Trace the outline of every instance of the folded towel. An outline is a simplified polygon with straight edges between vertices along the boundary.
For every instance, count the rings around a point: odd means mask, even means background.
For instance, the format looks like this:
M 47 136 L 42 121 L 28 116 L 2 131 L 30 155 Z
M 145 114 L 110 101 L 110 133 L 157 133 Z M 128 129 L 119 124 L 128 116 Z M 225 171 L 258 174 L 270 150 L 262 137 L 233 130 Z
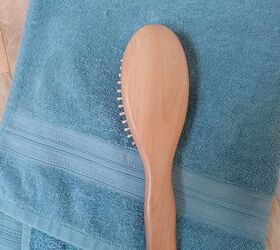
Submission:
M 174 187 L 177 211 L 177 235 L 178 249 L 263 249 L 271 201 L 276 186 L 280 144 L 280 73 L 279 69 L 280 53 L 280 21 L 278 0 L 256 1 L 199 1 L 195 0 L 181 1 L 162 0 L 122 1 L 118 0 L 94 1 L 87 0 L 49 1 L 31 0 L 22 44 L 8 106 L 0 133 L 0 249 L 145 249 L 145 238 L 143 216 L 144 177 L 142 163 L 136 149 L 125 136 L 118 112 L 116 96 L 120 59 L 128 41 L 135 30 L 146 23 L 158 23 L 166 25 L 175 31 L 182 43 L 188 60 L 190 77 L 190 101 L 187 119 L 174 162 Z

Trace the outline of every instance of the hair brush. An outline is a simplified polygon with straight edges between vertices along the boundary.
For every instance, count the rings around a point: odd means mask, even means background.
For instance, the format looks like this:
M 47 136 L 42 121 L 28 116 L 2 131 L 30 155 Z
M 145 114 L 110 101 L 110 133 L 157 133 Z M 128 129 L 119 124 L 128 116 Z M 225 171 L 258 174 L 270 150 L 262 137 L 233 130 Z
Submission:
M 119 115 L 123 117 L 122 123 L 126 125 L 125 130 L 132 139 L 140 154 L 144 165 L 145 181 L 144 215 L 146 238 L 146 246 L 148 250 L 176 250 L 176 213 L 174 196 L 172 184 L 172 168 L 174 156 L 183 127 L 187 111 L 189 87 L 189 79 L 185 54 L 180 42 L 175 33 L 165 26 L 156 24 L 149 24 L 142 27 L 135 32 L 129 42 L 123 55 L 118 93 L 119 106 L 122 110 Z

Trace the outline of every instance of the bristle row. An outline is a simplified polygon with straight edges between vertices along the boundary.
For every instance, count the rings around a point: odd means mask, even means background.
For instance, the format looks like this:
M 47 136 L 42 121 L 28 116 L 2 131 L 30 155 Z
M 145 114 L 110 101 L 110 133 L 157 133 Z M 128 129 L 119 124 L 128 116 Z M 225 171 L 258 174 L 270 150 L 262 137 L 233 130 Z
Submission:
M 135 143 L 133 139 L 132 135 L 128 126 L 127 120 L 125 115 L 124 108 L 122 101 L 121 86 L 121 72 L 122 68 L 120 65 L 120 71 L 118 83 L 119 88 L 117 90 L 118 95 L 117 97 L 117 101 L 119 102 L 118 106 L 121 111 L 120 111 L 119 115 L 122 119 L 122 123 L 125 127 L 124 126 L 124 130 L 128 138 L 130 138 L 132 141 L 132 145 L 135 145 Z M 120 59 L 121 63 L 122 63 L 122 58 L 121 61 Z

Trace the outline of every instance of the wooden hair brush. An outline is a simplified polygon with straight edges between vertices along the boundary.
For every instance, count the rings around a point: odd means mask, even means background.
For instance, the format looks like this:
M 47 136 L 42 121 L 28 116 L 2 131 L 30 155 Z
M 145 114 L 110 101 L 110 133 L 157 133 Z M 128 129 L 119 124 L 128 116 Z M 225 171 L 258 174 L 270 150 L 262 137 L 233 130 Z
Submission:
M 142 27 L 135 32 L 127 46 L 123 56 L 121 67 L 119 97 L 121 111 L 120 115 L 124 117 L 122 123 L 128 125 L 125 130 L 135 143 L 143 161 L 145 174 L 145 191 L 144 214 L 146 237 L 146 245 L 148 250 L 176 250 L 176 213 L 172 182 L 172 169 L 173 159 L 186 116 L 188 102 L 189 82 L 186 57 L 180 42 L 175 34 L 167 27 L 156 24 L 150 24 Z

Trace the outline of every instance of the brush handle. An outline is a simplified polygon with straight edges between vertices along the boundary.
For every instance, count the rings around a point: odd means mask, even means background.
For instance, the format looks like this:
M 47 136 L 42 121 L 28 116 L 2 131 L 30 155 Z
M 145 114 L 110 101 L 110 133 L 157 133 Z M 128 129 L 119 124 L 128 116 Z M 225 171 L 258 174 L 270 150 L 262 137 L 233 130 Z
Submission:
M 132 136 L 143 161 L 145 170 L 145 216 L 146 242 L 147 250 L 176 250 L 176 217 L 175 204 L 172 183 L 172 165 L 178 142 L 182 131 L 186 116 L 187 109 L 189 88 L 187 66 L 187 62 L 183 48 L 175 33 L 168 28 L 164 26 L 156 24 L 150 24 L 142 27 L 133 35 L 125 51 L 122 62 L 121 79 L 121 98 L 126 118 L 123 123 L 127 123 Z
M 146 179 L 145 184 L 145 202 L 144 207 L 146 238 L 146 242 L 147 250 L 176 250 L 176 212 L 174 196 L 172 184 L 172 175 L 171 171 L 172 167 L 163 167 L 157 168 L 157 166 L 145 166 L 150 171 L 146 171 L 145 175 Z M 162 169 L 168 170 L 163 172 Z

